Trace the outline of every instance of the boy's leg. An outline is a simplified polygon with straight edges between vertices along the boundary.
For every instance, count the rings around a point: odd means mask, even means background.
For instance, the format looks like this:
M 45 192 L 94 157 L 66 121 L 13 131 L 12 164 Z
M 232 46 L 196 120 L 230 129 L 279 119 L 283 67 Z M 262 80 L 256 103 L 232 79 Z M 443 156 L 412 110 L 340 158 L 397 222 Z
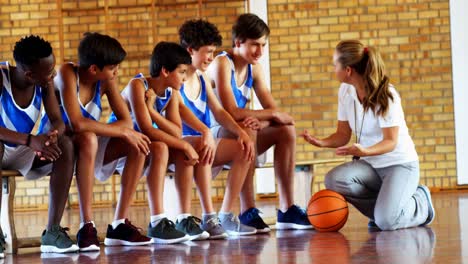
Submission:
M 262 219 L 259 214 L 260 212 L 255 206 L 254 178 L 255 168 L 255 162 L 251 162 L 241 190 L 239 195 L 240 199 L 240 213 L 239 217 L 241 224 L 249 226 L 255 228 L 257 233 L 263 233 L 271 231 L 269 227 Z M 244 128 L 244 130 L 250 137 L 256 147 L 256 153 L 255 157 L 257 157 L 258 151 L 257 138 L 258 134 L 257 131 L 252 130 L 248 128 Z M 219 133 L 219 137 L 235 139 L 236 137 L 235 135 L 223 128 L 221 128 Z M 231 215 L 219 215 L 222 222 L 224 218 L 228 219 Z
M 226 183 L 226 187 L 223 201 L 219 216 L 223 228 L 231 235 L 249 235 L 257 233 L 256 228 L 241 224 L 237 216 L 232 212 L 233 204 L 239 195 L 247 174 L 253 162 L 244 159 L 243 155 L 241 155 L 242 151 L 240 144 L 236 140 L 232 139 L 222 138 L 219 143 L 215 157 L 213 166 L 221 166 L 228 163 L 231 165 Z
M 295 128 L 291 125 L 283 125 L 279 126 L 271 126 L 263 129 L 258 132 L 257 141 L 257 148 L 258 154 L 261 154 L 270 148 L 271 146 L 275 146 L 274 153 L 274 166 L 275 176 L 277 180 L 279 194 L 280 210 L 285 211 L 294 204 L 293 195 L 295 158 L 296 140 Z
M 257 149 L 259 154 L 263 153 L 269 148 L 274 145 L 274 169 L 279 191 L 280 208 L 277 213 L 277 222 L 276 227 L 279 229 L 309 229 L 313 228 L 308 219 L 307 215 L 304 210 L 295 205 L 293 197 L 294 177 L 296 142 L 296 136 L 295 127 L 291 125 L 279 125 L 267 127 L 259 131 L 257 139 Z
M 175 184 L 179 199 L 179 207 L 181 214 L 178 215 L 176 222 L 176 228 L 181 231 L 184 232 L 190 236 L 190 240 L 197 240 L 209 238 L 209 234 L 201 229 L 199 224 L 201 220 L 191 215 L 191 202 L 192 184 L 194 172 L 194 166 L 188 165 L 185 161 L 185 154 L 181 151 L 174 151 L 175 167 Z M 200 137 L 185 137 L 184 139 L 194 146 L 198 144 Z
M 103 166 L 112 162 L 116 162 L 119 158 L 126 157 L 125 166 L 121 178 L 121 188 L 112 225 L 108 225 L 107 233 L 104 243 L 109 246 L 123 245 L 132 246 L 145 245 L 151 243 L 151 239 L 140 234 L 138 230 L 127 218 L 129 208 L 139 180 L 143 172 L 143 168 L 146 157 L 146 155 L 137 149 L 129 148 L 125 141 L 118 138 L 111 138 L 107 144 L 104 155 Z
M 81 221 L 79 230 L 77 234 L 77 243 L 81 251 L 99 251 L 99 241 L 97 237 L 97 231 L 92 221 L 93 219 L 92 209 L 93 191 L 94 182 L 95 178 L 94 171 L 98 146 L 97 136 L 91 132 L 82 132 L 84 133 L 75 134 L 73 140 L 75 147 L 75 153 L 77 153 L 76 164 L 76 180 L 79 198 L 80 217 Z
M 163 201 L 164 182 L 167 170 L 169 155 L 169 150 L 167 145 L 162 142 L 152 142 L 150 146 L 151 155 L 151 160 L 149 170 L 147 177 L 147 188 L 150 211 L 150 222 L 147 233 L 153 243 L 170 244 L 183 242 L 189 240 L 190 237 L 184 233 L 176 229 L 173 223 L 166 216 L 164 212 Z
M 169 154 L 168 146 L 162 142 L 152 142 L 150 146 L 151 156 L 151 161 L 149 166 L 149 172 L 147 176 L 147 186 L 148 198 L 150 210 L 151 215 L 156 215 L 164 213 L 163 200 L 164 183 L 167 170 Z
M 93 190 L 94 182 L 94 172 L 96 155 L 98 147 L 97 136 L 91 132 L 84 132 L 79 134 L 74 134 L 74 143 L 77 155 L 76 162 L 76 179 L 79 198 L 80 215 L 82 223 L 87 223 L 93 220 L 92 211 Z
M 47 228 L 43 233 L 41 239 L 41 252 L 52 252 L 59 253 L 74 252 L 80 249 L 73 242 L 66 233 L 67 229 L 60 227 L 60 223 L 68 197 L 70 185 L 72 180 L 74 166 L 74 151 L 72 139 L 67 136 L 62 136 L 58 138 L 58 145 L 62 152 L 59 158 L 53 163 L 49 186 L 49 205 L 48 214 L 49 218 Z M 32 166 L 35 167 L 43 163 L 36 159 Z

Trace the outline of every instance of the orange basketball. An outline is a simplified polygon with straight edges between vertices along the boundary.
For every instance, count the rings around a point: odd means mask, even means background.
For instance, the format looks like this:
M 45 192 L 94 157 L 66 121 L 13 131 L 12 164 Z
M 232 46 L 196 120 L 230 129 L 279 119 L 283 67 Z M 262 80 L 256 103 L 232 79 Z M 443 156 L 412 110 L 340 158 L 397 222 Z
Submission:
M 344 197 L 340 194 L 336 192 L 329 190 L 321 190 L 313 195 L 310 200 L 308 204 L 307 211 L 309 221 L 313 225 L 316 230 L 324 232 L 328 232 L 337 231 L 343 227 L 347 220 L 348 216 L 348 206 L 346 201 Z

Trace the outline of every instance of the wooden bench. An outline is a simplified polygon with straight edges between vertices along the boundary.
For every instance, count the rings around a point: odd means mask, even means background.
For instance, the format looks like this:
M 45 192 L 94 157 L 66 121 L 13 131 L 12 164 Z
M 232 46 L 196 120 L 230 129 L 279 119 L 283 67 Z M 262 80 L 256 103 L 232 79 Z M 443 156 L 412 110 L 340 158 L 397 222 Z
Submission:
M 5 237 L 6 244 L 6 248 L 5 253 L 17 253 L 18 247 L 27 247 L 20 242 L 17 237 L 15 228 L 13 211 L 14 207 L 14 198 L 16 186 L 16 182 L 15 177 L 23 177 L 20 173 L 16 171 L 6 170 L 2 170 L 2 191 L 1 214 L 0 218 L 1 220 L 1 226 L 3 233 Z

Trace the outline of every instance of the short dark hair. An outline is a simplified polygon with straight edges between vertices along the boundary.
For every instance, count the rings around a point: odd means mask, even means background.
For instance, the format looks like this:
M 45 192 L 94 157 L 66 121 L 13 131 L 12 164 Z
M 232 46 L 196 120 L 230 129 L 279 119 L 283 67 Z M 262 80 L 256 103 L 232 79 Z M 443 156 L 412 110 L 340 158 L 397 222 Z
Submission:
M 219 32 L 219 31 L 215 25 L 205 20 L 200 19 L 196 20 L 195 19 L 186 21 L 180 28 L 179 33 L 180 45 L 184 48 L 192 48 L 198 50 L 200 47 L 208 45 L 221 46 L 222 42 L 222 37 Z
M 264 21 L 256 15 L 251 13 L 247 13 L 239 16 L 232 28 L 232 42 L 233 48 L 235 45 L 235 40 L 238 39 L 243 43 L 248 39 L 258 39 L 264 36 L 268 37 L 270 33 L 270 29 Z
M 93 33 L 88 32 L 84 34 L 84 38 L 80 42 L 78 49 L 79 63 L 80 67 L 88 68 L 94 64 L 98 66 L 101 70 L 107 65 L 113 65 L 120 64 L 124 60 L 126 56 L 126 52 L 121 45 L 116 39 L 109 36 L 93 32 Z
M 38 36 L 34 35 L 30 35 L 20 39 L 15 45 L 13 53 L 14 58 L 17 64 L 21 64 L 23 66 L 32 66 L 37 63 L 38 63 L 40 59 L 49 57 L 53 53 L 52 48 L 49 42 Z
M 183 64 L 190 65 L 191 63 L 191 57 L 188 51 L 178 44 L 171 42 L 159 42 L 154 48 L 151 56 L 150 65 L 150 73 L 151 77 L 158 77 L 163 67 L 170 72 L 174 71 L 179 65 Z

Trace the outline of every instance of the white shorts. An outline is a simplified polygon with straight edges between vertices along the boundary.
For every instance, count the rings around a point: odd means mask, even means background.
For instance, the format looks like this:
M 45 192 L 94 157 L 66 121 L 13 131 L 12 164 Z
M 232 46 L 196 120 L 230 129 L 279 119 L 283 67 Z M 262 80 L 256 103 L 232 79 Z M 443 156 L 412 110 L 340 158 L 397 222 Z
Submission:
M 16 147 L 11 147 L 4 144 L 4 153 L 2 161 L 2 169 L 7 170 L 16 170 L 20 172 L 27 180 L 33 180 L 49 175 L 52 170 L 52 163 L 45 165 L 41 167 L 32 169 L 32 166 L 36 155 L 32 149 L 24 145 L 20 145 Z
M 104 159 L 106 151 L 107 146 L 111 138 L 111 137 L 100 136 L 99 138 L 98 136 L 98 148 L 95 163 L 95 169 L 94 167 L 95 176 L 98 180 L 102 181 L 106 181 L 109 177 L 113 175 L 119 163 L 122 159 L 126 159 L 126 157 L 123 157 L 110 162 L 104 165 Z

